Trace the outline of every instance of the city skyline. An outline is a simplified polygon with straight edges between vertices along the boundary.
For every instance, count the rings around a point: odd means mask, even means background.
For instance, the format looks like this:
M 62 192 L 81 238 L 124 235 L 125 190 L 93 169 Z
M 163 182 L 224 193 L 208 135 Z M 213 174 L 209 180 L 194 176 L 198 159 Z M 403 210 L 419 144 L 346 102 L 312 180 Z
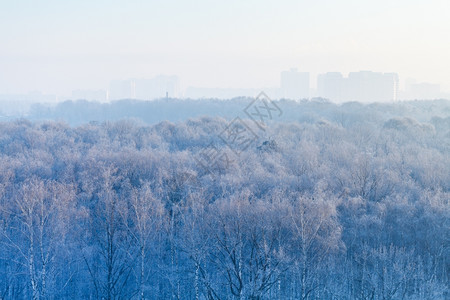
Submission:
M 418 81 L 410 78 L 405 78 L 405 84 L 401 86 L 399 76 L 396 72 L 377 72 L 366 70 L 355 71 L 344 74 L 340 72 L 327 72 L 315 76 L 307 71 L 300 71 L 296 68 L 292 68 L 280 72 L 279 82 L 277 86 L 237 88 L 217 87 L 190 87 L 181 88 L 181 80 L 177 75 L 167 76 L 159 75 L 151 79 L 138 79 L 116 80 L 111 81 L 106 92 L 108 100 L 116 100 L 126 98 L 145 100 L 167 97 L 176 98 L 213 98 L 226 99 L 243 96 L 254 97 L 260 90 L 264 90 L 271 94 L 273 99 L 290 99 L 294 100 L 316 98 L 325 98 L 334 102 L 358 101 L 363 102 L 384 102 L 401 100 L 446 98 L 450 95 L 442 91 L 439 84 Z M 340 95 L 325 90 L 329 90 L 328 86 L 320 86 L 321 77 L 330 74 L 339 74 L 343 85 L 339 88 L 342 90 Z M 152 81 L 160 81 L 159 87 L 155 87 L 160 93 L 152 91 L 141 92 L 141 96 L 136 95 L 136 82 L 142 87 L 144 83 L 155 85 Z M 122 84 L 130 84 L 129 94 L 120 94 L 116 97 L 111 90 L 113 81 Z M 170 85 L 165 90 L 161 85 Z
M 425 100 L 450 98 L 450 93 L 441 90 L 441 86 L 435 83 L 421 82 L 411 78 L 402 79 L 396 72 L 377 72 L 366 70 L 354 71 L 347 74 L 339 72 L 327 72 L 316 75 L 304 70 L 300 71 L 296 67 L 279 72 L 279 80 L 276 86 L 234 88 L 226 87 L 182 86 L 182 78 L 176 75 L 160 75 L 149 78 L 138 78 L 116 79 L 110 80 L 107 86 L 98 87 L 91 89 L 76 88 L 67 95 L 48 94 L 36 91 L 20 94 L 0 94 L 0 101 L 11 100 L 24 100 L 34 102 L 58 102 L 68 100 L 83 100 L 104 102 L 125 99 L 152 100 L 163 98 L 176 98 L 185 99 L 206 98 L 229 99 L 239 97 L 253 97 L 262 90 L 270 94 L 272 99 L 289 99 L 294 100 L 318 98 L 324 98 L 336 103 L 355 101 L 366 103 L 375 102 L 386 102 L 402 100 L 427 99 Z

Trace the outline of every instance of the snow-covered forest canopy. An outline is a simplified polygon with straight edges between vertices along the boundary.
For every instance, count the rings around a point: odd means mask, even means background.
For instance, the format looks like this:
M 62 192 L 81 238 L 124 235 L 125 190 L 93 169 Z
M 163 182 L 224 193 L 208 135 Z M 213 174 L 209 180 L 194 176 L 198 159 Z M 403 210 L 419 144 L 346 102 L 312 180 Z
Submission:
M 142 102 L 124 101 L 108 104 L 88 102 L 66 102 L 54 107 L 35 105 L 27 118 L 0 123 L 0 299 L 449 299 L 450 288 L 450 101 L 416 101 L 386 104 L 349 103 L 338 105 L 323 101 L 276 101 L 281 112 L 261 128 L 243 112 L 252 99 L 239 99 L 230 101 L 199 100 Z M 229 132 L 231 128 L 245 133 L 243 140 Z

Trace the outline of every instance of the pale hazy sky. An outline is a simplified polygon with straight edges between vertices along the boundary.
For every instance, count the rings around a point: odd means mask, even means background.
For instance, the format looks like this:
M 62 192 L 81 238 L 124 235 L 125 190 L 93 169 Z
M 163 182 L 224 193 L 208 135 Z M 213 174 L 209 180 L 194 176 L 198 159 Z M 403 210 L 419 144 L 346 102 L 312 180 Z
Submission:
M 24 93 L 35 90 L 66 95 L 75 89 L 106 89 L 111 79 L 148 78 L 161 74 L 179 76 L 184 86 L 219 87 L 251 87 L 278 86 L 280 72 L 295 66 L 299 71 L 309 71 L 314 78 L 317 73 L 332 71 L 346 72 L 364 70 L 387 72 L 398 72 L 402 81 L 410 76 L 424 82 L 440 83 L 442 91 L 450 91 L 450 1 L 446 0 L 341 0 L 278 1 L 260 0 L 256 1 L 236 0 L 217 1 L 143 0 L 112 1 L 0 0 L 0 93 Z

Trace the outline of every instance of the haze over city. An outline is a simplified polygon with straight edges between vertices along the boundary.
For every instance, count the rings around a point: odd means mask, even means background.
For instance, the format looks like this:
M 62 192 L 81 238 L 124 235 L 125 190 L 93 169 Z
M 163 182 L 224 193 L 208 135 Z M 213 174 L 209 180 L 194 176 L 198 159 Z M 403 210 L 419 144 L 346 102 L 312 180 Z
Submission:
M 126 7 L 118 1 L 44 1 L 2 1 L 0 13 L 0 94 L 26 94 L 33 92 L 56 95 L 59 100 L 70 99 L 76 90 L 108 90 L 112 81 L 145 78 L 150 79 L 160 75 L 177 75 L 183 94 L 189 87 L 247 89 L 276 88 L 280 86 L 280 73 L 295 67 L 300 72 L 309 72 L 311 89 L 317 89 L 317 75 L 329 72 L 341 72 L 343 76 L 363 70 L 385 73 L 397 73 L 399 77 L 399 90 L 406 90 L 405 80 L 413 77 L 417 83 L 437 84 L 444 95 L 450 91 L 450 45 L 445 37 L 450 30 L 450 22 L 447 16 L 449 5 L 447 1 L 328 1 L 202 1 L 128 1 Z

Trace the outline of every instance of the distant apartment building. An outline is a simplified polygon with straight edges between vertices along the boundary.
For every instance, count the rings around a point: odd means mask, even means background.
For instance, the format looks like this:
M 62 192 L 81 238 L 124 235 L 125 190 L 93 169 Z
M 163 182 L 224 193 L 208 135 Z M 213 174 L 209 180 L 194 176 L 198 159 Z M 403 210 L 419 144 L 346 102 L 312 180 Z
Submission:
M 349 101 L 369 102 L 388 101 L 394 101 L 398 99 L 398 87 L 399 81 L 397 73 L 381 73 L 369 71 L 361 71 L 359 72 L 351 72 L 346 79 L 341 73 L 335 72 L 331 72 L 319 75 L 317 80 L 318 96 L 326 98 L 331 100 L 340 102 Z
M 301 99 L 309 98 L 310 86 L 310 76 L 309 72 L 300 72 L 296 69 L 292 69 L 289 71 L 283 71 L 281 74 L 281 95 L 283 98 L 296 100 Z
M 175 98 L 180 97 L 180 88 L 178 76 L 164 76 L 160 75 L 151 79 L 140 79 L 118 80 L 111 81 L 109 87 L 108 96 L 108 100 L 130 99 L 149 100 L 168 97 Z

